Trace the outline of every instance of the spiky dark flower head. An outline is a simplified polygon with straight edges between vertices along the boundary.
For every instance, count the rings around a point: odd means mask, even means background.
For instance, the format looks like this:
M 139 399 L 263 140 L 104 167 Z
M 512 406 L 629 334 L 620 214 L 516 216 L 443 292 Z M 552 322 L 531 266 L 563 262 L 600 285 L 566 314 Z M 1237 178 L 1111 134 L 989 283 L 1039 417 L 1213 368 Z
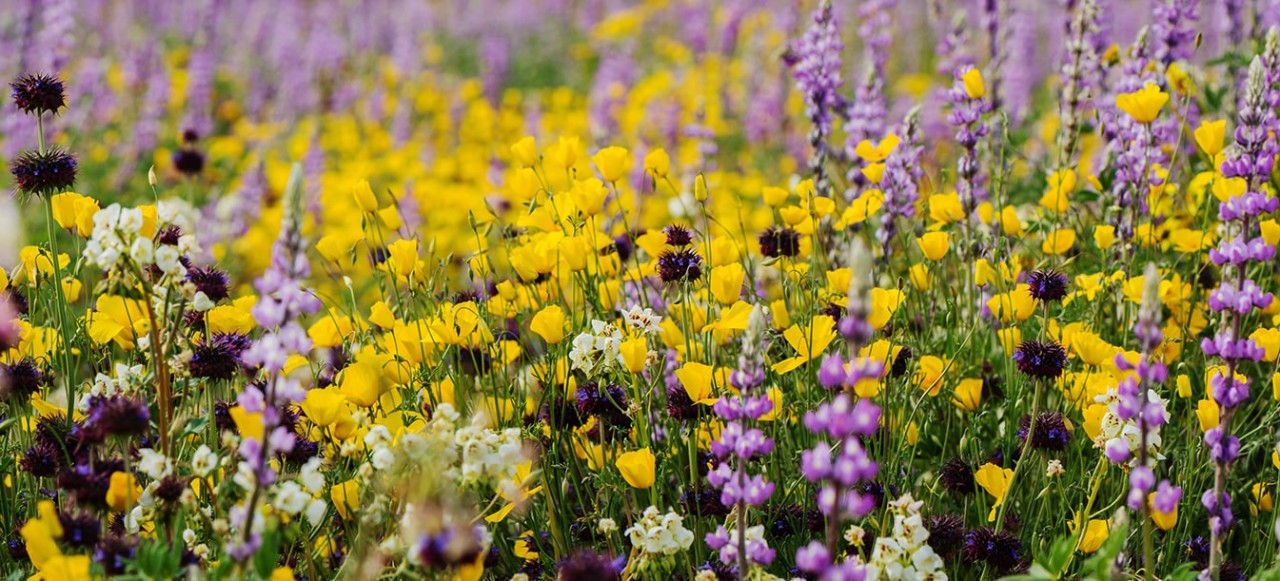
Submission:
M 690 232 L 686 227 L 678 225 L 669 225 L 664 230 L 666 237 L 666 244 L 677 247 L 684 247 L 690 245 L 692 241 L 692 236 Z
M 187 478 L 175 475 L 170 475 L 160 480 L 154 492 L 156 500 L 159 500 L 162 508 L 171 509 L 176 507 L 183 494 L 189 488 L 189 482 Z
M 126 572 L 127 564 L 135 557 L 136 547 L 136 542 L 130 538 L 122 535 L 112 535 L 103 539 L 95 550 L 93 555 L 94 561 L 103 567 L 105 573 L 112 575 L 120 575 Z
M 982 561 L 992 568 L 996 576 L 1016 572 L 1024 565 L 1022 543 L 1007 531 L 996 532 L 991 529 L 983 527 L 970 530 L 965 536 L 964 545 L 964 558 L 974 561 Z
M 7 552 L 11 560 L 20 563 L 29 561 L 29 556 L 27 552 L 25 540 L 17 531 L 14 531 L 6 543 Z
M 74 547 L 87 548 L 97 545 L 101 535 L 101 526 L 97 516 L 85 513 L 72 514 L 65 512 L 59 512 L 58 519 L 63 531 L 62 540 Z
M 126 470 L 122 460 L 116 458 L 100 459 L 92 464 L 86 461 L 64 469 L 59 472 L 56 483 L 59 490 L 71 495 L 77 505 L 94 507 L 107 510 L 106 495 L 110 485 L 110 478 L 113 473 Z
M 1048 302 L 1061 301 L 1067 294 L 1068 279 L 1066 275 L 1052 270 L 1036 270 L 1031 273 L 1027 281 L 1030 288 L 1030 293 L 1034 299 Z
M 249 348 L 251 341 L 247 336 L 235 333 L 220 333 L 214 335 L 209 339 L 194 346 L 188 369 L 193 377 L 226 380 L 232 379 L 241 368 L 241 355 Z
M 284 457 L 286 461 L 295 466 L 300 466 L 319 454 L 319 444 L 304 437 L 298 436 L 293 447 Z
M 1021 372 L 1033 378 L 1051 380 L 1061 376 L 1065 369 L 1067 361 L 1067 354 L 1062 346 L 1052 341 L 1044 342 L 1033 340 L 1022 342 L 1016 349 L 1012 357 Z
M 91 399 L 82 432 L 84 440 L 90 442 L 100 442 L 109 436 L 134 436 L 143 434 L 149 429 L 150 413 L 148 406 L 141 398 L 122 395 L 114 395 L 109 397 L 95 397 Z
M 38 442 L 28 448 L 20 461 L 20 466 L 24 472 L 37 477 L 53 477 L 62 465 L 62 451 L 55 446 L 47 442 Z
M 667 387 L 667 397 L 668 413 L 672 418 L 682 422 L 697 419 L 702 409 L 694 403 L 682 385 L 675 385 Z
M 11 363 L 0 363 L 0 400 L 16 397 L 24 400 L 37 392 L 45 382 L 46 376 L 30 358 L 24 358 Z
M 179 245 L 181 237 L 183 234 L 182 229 L 176 225 L 168 225 L 159 230 L 156 236 L 156 242 L 162 245 L 175 246 Z
M 229 279 L 225 273 L 215 268 L 207 267 L 194 267 L 187 269 L 185 281 L 194 285 L 198 292 L 202 292 L 212 301 L 216 302 L 229 297 Z
M 702 274 L 702 257 L 692 250 L 688 248 L 665 252 L 658 258 L 658 268 L 661 279 L 668 283 L 684 281 L 693 281 L 699 279 Z
M 629 235 L 624 232 L 613 239 L 612 249 L 617 255 L 620 262 L 625 263 L 630 259 L 634 252 L 634 244 Z M 602 249 L 601 254 L 607 253 Z
M 800 248 L 800 233 L 790 228 L 770 227 L 760 234 L 759 239 L 762 254 L 767 257 L 774 258 L 784 256 L 788 257 L 798 255 Z
M 75 183 L 78 165 L 76 158 L 71 154 L 58 148 L 50 148 L 43 152 L 33 151 L 23 152 L 11 162 L 10 167 L 18 191 L 28 196 L 47 196 L 70 189 Z
M 895 378 L 903 376 L 906 372 L 909 364 L 914 356 L 913 352 L 909 347 L 903 346 L 898 352 L 890 369 L 890 376 Z
M 1208 566 L 1210 546 L 1210 540 L 1202 536 L 1197 536 L 1183 543 L 1187 551 L 1188 559 L 1194 563 L 1197 569 L 1202 569 Z
M 194 176 L 199 174 L 203 171 L 205 164 L 205 158 L 203 154 L 193 148 L 185 147 L 174 152 L 172 156 L 172 161 L 175 169 L 185 176 Z
M 182 136 L 182 142 L 188 145 L 196 143 L 200 139 L 200 135 L 194 128 L 188 128 L 183 131 Z
M 926 528 L 929 532 L 929 544 L 939 556 L 945 559 L 950 559 L 958 555 L 964 546 L 966 532 L 963 519 L 958 515 L 951 513 L 931 515 L 926 522 Z
M 558 581 L 616 581 L 620 579 L 619 571 L 615 569 L 612 561 L 608 556 L 597 554 L 589 550 L 584 550 L 573 554 L 560 563 L 557 577 Z
M 974 493 L 976 489 L 972 468 L 962 459 L 957 457 L 950 460 L 940 468 L 939 478 L 942 485 L 948 490 L 957 494 L 966 495 Z
M 582 426 L 585 421 L 574 402 L 568 400 L 562 396 L 557 395 L 550 398 L 542 408 L 539 414 L 540 418 L 546 421 L 553 431 L 570 430 Z
M 214 403 L 213 414 L 216 427 L 221 431 L 229 431 L 238 435 L 238 430 L 230 413 L 231 403 L 226 401 L 218 401 Z
M 1070 440 L 1070 433 L 1067 429 L 1065 420 L 1061 412 L 1043 411 L 1037 416 L 1031 440 L 1031 448 L 1054 451 L 1061 451 L 1066 448 Z M 1018 435 L 1019 439 L 1025 442 L 1030 429 L 1031 415 L 1025 415 L 1020 419 Z
M 29 114 L 55 113 L 66 104 L 64 83 L 54 75 L 38 74 L 24 74 L 11 83 L 12 97 L 17 108 Z

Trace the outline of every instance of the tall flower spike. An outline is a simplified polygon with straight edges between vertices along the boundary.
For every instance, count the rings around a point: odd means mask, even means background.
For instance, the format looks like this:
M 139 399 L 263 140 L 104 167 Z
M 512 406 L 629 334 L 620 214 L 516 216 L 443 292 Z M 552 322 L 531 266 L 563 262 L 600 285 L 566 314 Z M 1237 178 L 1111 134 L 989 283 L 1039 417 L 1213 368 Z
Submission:
M 813 150 L 809 163 L 809 168 L 814 177 L 814 184 L 819 196 L 829 196 L 831 187 L 825 169 L 830 147 L 827 141 L 831 131 L 834 114 L 843 114 L 845 108 L 844 99 L 840 93 L 843 83 L 841 75 L 843 42 L 840 37 L 838 25 L 833 13 L 831 0 L 823 0 L 812 15 L 812 23 L 798 43 L 792 49 L 789 57 L 797 87 L 804 98 L 806 116 L 812 125 L 809 140 Z

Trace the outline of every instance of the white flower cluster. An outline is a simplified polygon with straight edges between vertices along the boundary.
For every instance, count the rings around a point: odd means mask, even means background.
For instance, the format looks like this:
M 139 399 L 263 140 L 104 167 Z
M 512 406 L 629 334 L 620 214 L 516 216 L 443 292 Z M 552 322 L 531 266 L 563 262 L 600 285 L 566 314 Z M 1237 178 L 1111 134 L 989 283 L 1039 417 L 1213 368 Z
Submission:
M 484 426 L 484 415 L 477 415 L 471 425 L 457 430 L 454 441 L 459 450 L 461 458 L 461 483 L 465 485 L 482 482 L 496 482 L 514 477 L 517 465 L 525 461 L 520 430 L 516 428 L 509 428 L 498 432 Z
M 181 256 L 193 254 L 200 251 L 195 236 L 189 233 L 194 223 L 190 206 L 184 203 L 165 200 L 157 208 L 157 228 L 171 225 L 177 226 L 184 234 L 179 237 L 177 246 L 155 244 L 152 239 L 140 235 L 144 222 L 143 211 L 138 208 L 124 208 L 117 203 L 95 212 L 93 232 L 82 254 L 88 263 L 108 271 L 117 267 L 122 259 L 128 257 L 142 269 L 154 265 L 163 273 L 173 278 L 180 278 L 186 274 L 186 268 L 180 261 Z
M 77 403 L 77 408 L 82 412 L 87 412 L 92 398 L 97 397 L 108 397 L 123 394 L 131 394 L 142 390 L 146 385 L 144 381 L 145 369 L 143 365 L 135 365 L 131 366 L 121 363 L 116 363 L 114 367 L 114 375 L 98 373 L 87 391 Z
M 598 373 L 605 373 L 621 362 L 620 345 L 623 340 L 623 336 L 621 332 L 615 325 L 598 320 L 592 320 L 592 332 L 579 334 L 573 339 L 572 348 L 569 355 L 571 363 L 573 369 L 583 371 L 588 377 Z
M 657 314 L 650 308 L 642 308 L 637 304 L 622 313 L 624 323 L 630 328 L 635 330 L 643 334 L 655 334 L 660 332 L 660 327 L 663 317 Z
M 588 376 L 607 373 L 616 366 L 625 364 L 620 351 L 620 346 L 626 338 L 620 328 L 615 324 L 597 320 L 592 320 L 592 331 L 579 334 L 572 340 L 572 348 L 569 355 L 573 369 L 582 371 Z M 621 313 L 623 325 L 641 335 L 650 335 L 659 333 L 663 317 L 646 308 L 636 305 Z
M 640 547 L 646 556 L 653 557 L 672 555 L 688 549 L 694 541 L 694 534 L 684 527 L 682 517 L 673 511 L 662 514 L 655 506 L 649 506 L 643 513 L 642 518 L 626 531 L 633 547 Z
M 1121 420 L 1118 414 L 1120 399 L 1116 388 L 1109 388 L 1105 393 L 1096 397 L 1095 402 L 1106 405 L 1108 412 L 1101 417 L 1099 434 L 1094 440 L 1094 446 L 1104 450 L 1114 441 L 1121 441 L 1117 446 L 1127 446 L 1132 458 L 1129 465 L 1137 467 L 1139 450 L 1142 440 L 1142 434 L 1136 417 L 1128 420 Z M 1156 461 L 1162 460 L 1166 457 L 1161 453 L 1162 439 L 1159 426 L 1148 426 L 1146 439 L 1148 459 Z M 1167 403 L 1154 389 L 1149 389 L 1147 395 L 1148 401 L 1157 405 L 1166 424 L 1170 417 L 1167 407 Z
M 325 489 L 325 481 L 321 468 L 322 460 L 318 457 L 313 457 L 303 465 L 296 480 L 283 480 L 274 486 L 272 507 L 293 516 L 303 513 L 307 520 L 313 527 L 323 523 L 328 507 L 321 494 Z
M 916 581 L 932 580 L 943 581 L 947 579 L 942 558 L 928 544 L 929 533 L 922 520 L 920 512 L 923 502 L 914 500 L 909 493 L 890 503 L 894 518 L 892 537 L 881 537 L 876 539 L 872 554 L 866 566 L 868 580 L 886 579 Z

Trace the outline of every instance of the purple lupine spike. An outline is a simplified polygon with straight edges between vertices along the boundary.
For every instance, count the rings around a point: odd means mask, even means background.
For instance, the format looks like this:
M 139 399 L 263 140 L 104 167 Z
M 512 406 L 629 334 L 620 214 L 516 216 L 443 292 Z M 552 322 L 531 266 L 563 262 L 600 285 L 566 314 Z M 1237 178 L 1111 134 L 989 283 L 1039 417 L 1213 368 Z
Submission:
M 1252 339 L 1242 335 L 1243 320 L 1254 308 L 1267 308 L 1274 298 L 1248 277 L 1247 268 L 1250 263 L 1269 262 L 1275 254 L 1275 248 L 1254 235 L 1257 231 L 1256 218 L 1277 208 L 1280 202 L 1261 190 L 1261 186 L 1269 181 L 1277 148 L 1275 138 L 1268 129 L 1274 121 L 1275 113 L 1267 101 L 1271 83 L 1264 59 L 1256 56 L 1251 63 L 1243 98 L 1239 108 L 1235 141 L 1221 167 L 1224 175 L 1246 179 L 1245 191 L 1219 205 L 1219 217 L 1227 231 L 1211 258 L 1221 266 L 1222 280 L 1210 297 L 1210 308 L 1224 313 L 1223 323 L 1213 337 L 1201 340 L 1202 351 L 1223 361 L 1225 369 L 1211 378 L 1209 393 L 1220 408 L 1218 426 L 1205 432 L 1204 440 L 1215 471 L 1214 486 L 1203 493 L 1201 500 L 1208 513 L 1211 537 L 1207 574 L 1216 577 L 1222 564 L 1222 540 L 1234 521 L 1230 498 L 1224 486 L 1232 463 L 1239 457 L 1241 442 L 1230 430 L 1234 413 L 1249 397 L 1250 379 L 1238 376 L 1239 363 L 1246 360 L 1259 361 L 1266 351 Z
M 885 260 L 891 253 L 891 243 L 897 232 L 899 218 L 912 218 L 916 212 L 916 202 L 919 196 L 918 183 L 924 173 L 919 161 L 922 150 L 920 140 L 919 106 L 908 113 L 899 130 L 900 141 L 899 145 L 886 161 L 886 169 L 880 185 L 885 198 L 880 215 L 880 225 L 876 232 L 876 237 L 882 249 L 881 255 Z
M 1151 29 L 1153 44 L 1153 59 L 1166 67 L 1175 61 L 1187 60 L 1191 57 L 1196 33 L 1196 25 L 1199 20 L 1199 0 L 1153 0 L 1152 15 L 1153 23 Z
M 1113 156 L 1112 165 L 1116 171 L 1110 192 L 1112 205 L 1120 210 L 1110 213 L 1110 219 L 1123 240 L 1132 240 L 1138 217 L 1147 214 L 1147 189 L 1159 179 L 1152 171 L 1155 165 L 1166 163 L 1163 149 L 1155 146 L 1157 137 L 1155 130 L 1138 123 L 1117 108 L 1114 100 L 1116 95 L 1137 91 L 1148 83 L 1160 80 L 1149 71 L 1150 57 L 1149 33 L 1145 28 L 1136 39 L 1123 66 L 1123 75 L 1107 106 L 1100 111 L 1103 120 L 1104 134 L 1110 142 L 1108 147 Z
M 1095 106 L 1093 100 L 1101 90 L 1102 73 L 1099 61 L 1102 51 L 1095 41 L 1100 29 L 1099 21 L 1102 11 L 1097 0 L 1082 0 L 1069 22 L 1066 37 L 1066 52 L 1061 71 L 1061 86 L 1060 113 L 1062 117 L 1062 129 L 1059 134 L 1059 156 L 1070 166 L 1070 156 L 1074 156 L 1087 110 Z
M 978 142 L 988 133 L 988 128 L 983 119 L 984 114 L 990 111 L 991 101 L 983 97 L 972 98 L 967 92 L 961 78 L 968 69 L 957 69 L 954 73 L 955 83 L 947 95 L 953 107 L 946 120 L 956 129 L 955 140 L 962 150 L 958 163 L 957 174 L 958 178 L 957 189 L 963 206 L 967 214 L 973 214 L 979 203 L 989 198 L 985 185 L 986 177 L 982 174 L 977 151 Z
M 791 66 L 798 90 L 803 96 L 805 104 L 805 114 L 811 125 L 809 142 L 813 151 L 809 161 L 809 170 L 813 174 L 815 190 L 821 196 L 830 197 L 831 189 L 825 170 L 825 164 L 830 153 L 828 139 L 831 132 L 834 115 L 841 114 L 847 109 L 841 93 L 843 82 L 841 75 L 843 42 L 839 34 L 838 22 L 833 14 L 830 0 L 823 0 L 820 5 L 812 14 L 812 23 L 798 42 L 792 46 L 786 59 Z

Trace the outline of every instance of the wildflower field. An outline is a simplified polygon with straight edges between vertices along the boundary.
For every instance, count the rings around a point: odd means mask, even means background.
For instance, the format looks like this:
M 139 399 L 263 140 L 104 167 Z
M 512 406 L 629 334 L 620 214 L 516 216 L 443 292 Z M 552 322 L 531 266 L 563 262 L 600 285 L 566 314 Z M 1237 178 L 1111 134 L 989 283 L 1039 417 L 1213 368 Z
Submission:
M 1280 320 L 1276 158 L 1280 153 L 1280 0 L 200 0 L 11 0 L 0 12 L 0 71 L 13 89 L 0 107 L 0 156 L 8 168 L 0 208 L 0 579 L 378 579 L 513 580 L 1280 579 Z

